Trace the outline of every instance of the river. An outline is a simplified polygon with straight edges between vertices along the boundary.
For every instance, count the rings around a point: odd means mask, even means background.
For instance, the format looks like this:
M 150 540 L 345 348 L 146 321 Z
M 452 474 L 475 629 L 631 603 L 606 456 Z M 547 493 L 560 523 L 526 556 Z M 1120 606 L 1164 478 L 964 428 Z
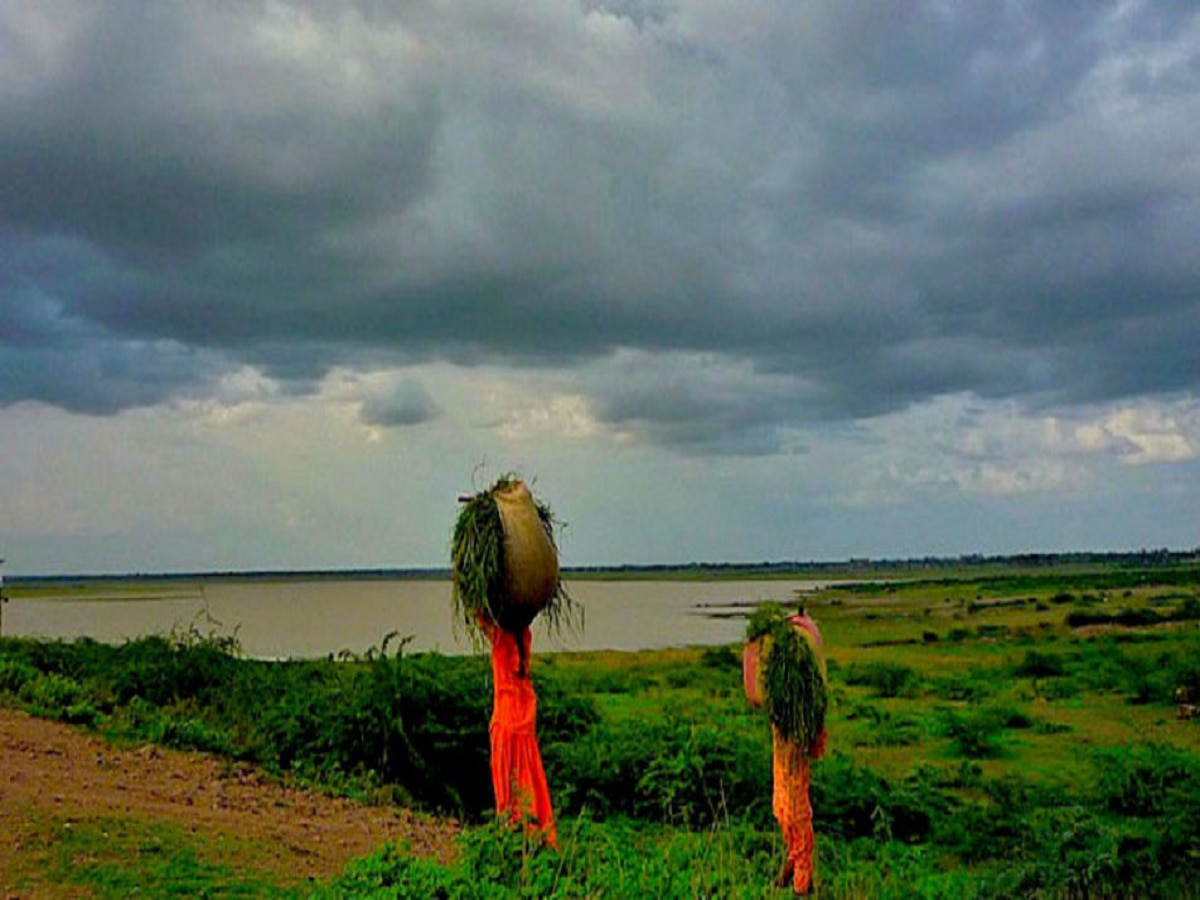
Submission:
M 83 598 L 65 587 L 61 594 L 15 599 L 3 607 L 3 635 L 69 640 L 85 636 L 111 644 L 142 636 L 195 630 L 202 635 L 236 636 L 244 656 L 273 659 L 320 657 L 345 651 L 360 654 L 379 646 L 389 632 L 410 637 L 407 650 L 462 654 L 473 650 L 468 638 L 455 630 L 451 609 L 451 585 L 447 579 L 255 579 L 201 578 L 130 587 L 122 582 L 92 585 Z M 567 589 L 583 612 L 582 629 L 557 636 L 548 634 L 540 621 L 534 624 L 535 651 L 636 650 L 695 645 L 719 645 L 739 641 L 745 628 L 745 606 L 767 599 L 788 602 L 829 582 L 807 580 L 731 580 L 567 580 Z

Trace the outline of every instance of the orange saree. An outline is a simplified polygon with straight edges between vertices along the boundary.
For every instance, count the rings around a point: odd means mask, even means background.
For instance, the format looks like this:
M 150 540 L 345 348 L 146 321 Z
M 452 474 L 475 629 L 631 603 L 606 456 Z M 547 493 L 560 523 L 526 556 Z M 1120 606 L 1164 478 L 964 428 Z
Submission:
M 550 845 L 557 845 L 556 829 L 548 786 L 536 737 L 536 695 L 527 669 L 532 637 L 529 628 L 524 629 L 519 637 L 491 623 L 484 627 L 490 641 L 494 692 L 494 703 L 490 726 L 491 770 L 498 814 L 508 815 L 513 822 L 525 821 Z
M 811 887 L 814 865 L 815 836 L 813 826 L 813 814 L 810 800 L 811 762 L 824 754 L 826 734 L 822 734 L 816 745 L 811 748 L 805 748 L 788 739 L 772 726 L 773 748 L 773 812 L 779 823 L 785 848 L 785 862 L 778 886 L 784 887 L 790 877 L 795 894 L 807 894 Z
M 777 886 L 785 887 L 790 879 L 795 894 L 802 895 L 811 891 L 814 868 L 815 838 L 810 793 L 812 761 L 821 758 L 826 750 L 827 732 L 823 730 L 813 746 L 805 747 L 785 737 L 772 724 L 773 752 L 773 812 L 779 823 L 785 848 L 785 861 Z M 803 630 L 820 651 L 823 642 L 815 622 L 806 615 L 795 615 L 788 620 L 795 626 Z

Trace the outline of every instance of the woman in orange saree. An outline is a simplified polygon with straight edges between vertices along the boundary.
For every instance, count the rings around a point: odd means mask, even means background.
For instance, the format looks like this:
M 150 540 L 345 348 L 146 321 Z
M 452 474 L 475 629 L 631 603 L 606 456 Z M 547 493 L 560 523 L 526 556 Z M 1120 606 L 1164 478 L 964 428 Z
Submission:
M 536 737 L 536 717 L 537 701 L 528 666 L 532 640 L 531 631 L 526 627 L 515 633 L 500 627 L 480 616 L 480 621 L 491 645 L 494 702 L 490 725 L 491 771 L 498 815 L 507 815 L 513 823 L 524 822 L 530 830 L 551 846 L 557 846 L 556 827 L 548 786 Z
M 772 810 L 781 828 L 785 854 L 782 868 L 775 882 L 777 888 L 786 888 L 790 883 L 796 896 L 807 895 L 812 887 L 814 869 L 815 839 L 810 792 L 812 762 L 824 755 L 828 733 L 823 727 L 811 745 L 805 745 L 786 735 L 772 722 L 773 776 Z M 760 644 L 753 640 L 744 648 L 743 675 L 747 696 L 755 706 L 762 704 L 759 682 Z M 788 621 L 813 647 L 819 655 L 823 655 L 823 642 L 816 624 L 801 608 L 798 614 L 788 617 Z

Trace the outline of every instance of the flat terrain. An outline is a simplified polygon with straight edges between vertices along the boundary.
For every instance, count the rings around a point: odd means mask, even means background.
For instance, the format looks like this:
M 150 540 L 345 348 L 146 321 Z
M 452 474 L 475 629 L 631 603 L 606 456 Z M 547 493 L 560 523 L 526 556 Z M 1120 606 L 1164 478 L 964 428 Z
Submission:
M 194 838 L 200 862 L 240 871 L 261 872 L 271 884 L 298 884 L 336 876 L 350 859 L 371 853 L 387 842 L 407 842 L 415 853 L 448 860 L 458 828 L 453 821 L 425 819 L 393 806 L 367 806 L 282 784 L 249 768 L 200 754 L 180 752 L 153 746 L 125 750 L 74 728 L 0 707 L 0 888 L 0 898 L 63 897 L 61 886 L 15 890 L 10 886 L 29 882 L 62 847 L 64 834 L 73 829 L 146 827 L 149 832 L 165 823 Z

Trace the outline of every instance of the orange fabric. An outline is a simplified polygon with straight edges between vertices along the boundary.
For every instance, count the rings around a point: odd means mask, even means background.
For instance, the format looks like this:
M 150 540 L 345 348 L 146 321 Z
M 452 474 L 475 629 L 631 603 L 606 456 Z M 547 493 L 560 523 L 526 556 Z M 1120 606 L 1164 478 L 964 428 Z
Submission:
M 811 889 L 814 869 L 815 837 L 812 820 L 813 816 L 810 798 L 811 762 L 824 756 L 828 735 L 824 728 L 812 747 L 804 747 L 786 738 L 772 725 L 773 751 L 773 812 L 780 825 L 786 853 L 785 871 L 790 871 L 793 889 L 796 894 L 807 894 Z M 823 641 L 815 622 L 806 615 L 791 616 L 789 621 L 810 636 L 818 650 L 823 650 Z
M 806 614 L 797 614 L 789 617 L 789 622 L 795 626 L 802 629 L 809 634 L 818 650 L 823 650 L 823 640 L 817 625 L 813 619 Z
M 763 704 L 761 686 L 758 679 L 758 669 L 761 653 L 761 640 L 753 640 L 745 644 L 743 652 L 743 665 L 742 669 L 744 690 L 748 700 L 753 707 L 760 708 Z
M 793 889 L 797 893 L 806 893 L 811 889 L 814 866 L 815 836 L 812 821 L 812 811 L 809 794 L 811 775 L 811 757 L 802 747 L 784 737 L 772 726 L 773 743 L 773 812 L 780 825 L 785 848 L 787 866 L 791 871 Z M 823 753 L 825 738 L 823 733 L 818 746 Z
M 532 820 L 541 836 L 551 845 L 557 845 L 556 829 L 548 786 L 536 737 L 536 696 L 527 668 L 532 639 L 530 629 L 524 629 L 520 637 L 527 671 L 519 672 L 522 653 L 515 635 L 491 624 L 485 624 L 485 631 L 491 644 L 494 702 L 490 726 L 491 770 L 498 814 L 508 814 L 513 821 Z

